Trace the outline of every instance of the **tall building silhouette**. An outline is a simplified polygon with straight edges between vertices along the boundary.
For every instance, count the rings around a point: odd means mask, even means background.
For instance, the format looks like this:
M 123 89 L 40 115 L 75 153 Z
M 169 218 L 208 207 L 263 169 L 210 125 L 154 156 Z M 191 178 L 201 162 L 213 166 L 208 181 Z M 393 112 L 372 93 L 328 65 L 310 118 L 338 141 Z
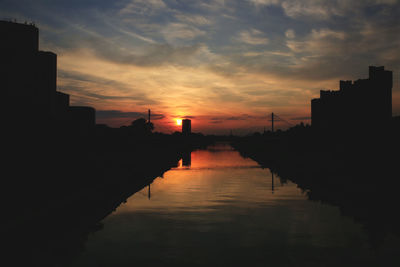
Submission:
M 182 134 L 186 135 L 190 135 L 191 133 L 191 120 L 189 119 L 183 119 L 182 122 Z
M 0 47 L 0 86 L 2 89 L 3 103 L 2 104 L 6 111 L 2 115 L 6 117 L 3 121 L 9 127 L 14 127 L 18 125 L 33 121 L 37 124 L 47 125 L 66 124 L 72 127 L 75 125 L 81 125 L 86 122 L 85 129 L 94 125 L 95 113 L 93 108 L 71 108 L 69 105 L 69 95 L 57 91 L 57 56 L 55 53 L 42 51 L 39 50 L 39 29 L 33 24 L 26 24 L 7 21 L 0 21 L 0 34 L 1 38 Z M 84 118 L 85 122 L 76 123 L 80 118 Z M 81 115 L 77 115 L 80 111 Z
M 4 21 L 0 21 L 0 35 L 2 40 L 0 43 L 0 50 L 1 60 L 0 64 L 2 93 L 5 98 L 4 104 L 13 115 L 20 115 L 24 114 L 25 118 L 32 116 L 36 118 L 46 119 L 50 118 L 53 114 L 55 106 L 55 101 L 54 103 L 56 88 L 57 57 L 55 53 L 39 51 L 39 31 L 37 27 L 32 24 L 23 24 Z
M 385 70 L 383 66 L 379 67 L 369 66 L 369 79 L 361 79 L 354 81 L 340 81 L 340 90 L 336 91 L 320 91 L 320 98 L 311 100 L 311 113 L 312 127 L 317 129 L 335 131 L 344 131 L 369 128 L 373 124 L 375 128 L 387 127 L 392 119 L 392 90 L 393 80 L 391 71 Z

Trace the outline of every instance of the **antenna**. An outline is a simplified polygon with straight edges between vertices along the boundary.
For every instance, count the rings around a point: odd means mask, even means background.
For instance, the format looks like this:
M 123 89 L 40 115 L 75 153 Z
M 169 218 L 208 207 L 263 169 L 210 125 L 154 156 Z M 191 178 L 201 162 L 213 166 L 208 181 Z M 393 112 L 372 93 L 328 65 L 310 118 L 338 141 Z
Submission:
M 271 116 L 271 120 L 272 124 L 271 123 L 272 130 L 272 134 L 274 131 L 274 113 L 272 112 Z

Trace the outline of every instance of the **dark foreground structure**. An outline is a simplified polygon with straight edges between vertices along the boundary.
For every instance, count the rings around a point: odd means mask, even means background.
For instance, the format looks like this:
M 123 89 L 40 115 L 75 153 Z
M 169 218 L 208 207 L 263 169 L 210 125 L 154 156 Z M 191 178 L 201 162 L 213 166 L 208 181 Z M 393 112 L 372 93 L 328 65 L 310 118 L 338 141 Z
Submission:
M 185 135 L 190 135 L 191 133 L 191 120 L 189 119 L 183 119 L 182 122 L 182 134 Z
M 0 21 L 0 56 L 0 86 L 3 98 L 2 127 L 2 151 L 3 165 L 1 178 L 2 186 L 2 211 L 6 216 L 2 221 L 1 234 L 3 242 L 6 246 L 4 262 L 9 266 L 66 266 L 78 254 L 82 252 L 87 235 L 101 225 L 98 223 L 128 197 L 146 186 L 169 169 L 177 165 L 178 161 L 191 150 L 208 144 L 212 141 L 199 134 L 179 135 L 168 135 L 152 133 L 153 125 L 142 118 L 137 120 L 127 127 L 111 128 L 104 125 L 95 125 L 95 110 L 91 107 L 82 107 L 70 106 L 68 94 L 57 91 L 57 57 L 55 53 L 39 51 L 39 29 L 34 25 L 4 21 Z
M 92 131 L 95 125 L 95 110 L 90 107 L 70 107 L 68 94 L 57 91 L 57 55 L 51 52 L 39 50 L 39 30 L 34 24 L 23 24 L 5 21 L 0 21 L 0 35 L 3 39 L 0 43 L 0 54 L 1 58 L 0 67 L 1 78 L 0 79 L 0 87 L 2 88 L 3 106 L 6 110 L 1 114 L 5 117 L 2 121 L 4 128 L 25 128 L 26 124 L 33 124 L 30 126 L 51 127 L 51 129 L 62 128 L 62 130 L 67 130 L 83 132 L 87 134 Z
M 359 80 L 353 83 L 349 81 L 341 81 L 341 89 L 337 91 L 321 91 L 321 98 L 312 100 L 312 126 L 298 125 L 287 130 L 273 133 L 268 132 L 263 135 L 257 135 L 234 139 L 232 145 L 244 156 L 252 158 L 264 167 L 279 175 L 281 179 L 292 180 L 302 188 L 311 200 L 326 202 L 338 206 L 344 215 L 351 216 L 357 221 L 363 224 L 369 233 L 372 246 L 378 246 L 383 239 L 388 238 L 392 235 L 400 235 L 398 226 L 400 222 L 396 211 L 400 200 L 398 193 L 400 185 L 398 168 L 400 145 L 400 124 L 399 117 L 392 117 L 391 102 L 392 72 L 386 70 L 382 67 L 370 67 L 369 79 Z
M 380 67 L 370 66 L 368 79 L 361 79 L 354 81 L 340 81 L 340 91 L 327 91 L 321 90 L 320 94 L 320 98 L 311 100 L 311 105 L 312 127 L 315 129 L 333 132 L 356 130 L 367 130 L 372 121 L 374 126 L 379 128 L 388 127 L 392 119 L 392 96 L 393 76 L 391 71 L 385 70 L 383 66 Z

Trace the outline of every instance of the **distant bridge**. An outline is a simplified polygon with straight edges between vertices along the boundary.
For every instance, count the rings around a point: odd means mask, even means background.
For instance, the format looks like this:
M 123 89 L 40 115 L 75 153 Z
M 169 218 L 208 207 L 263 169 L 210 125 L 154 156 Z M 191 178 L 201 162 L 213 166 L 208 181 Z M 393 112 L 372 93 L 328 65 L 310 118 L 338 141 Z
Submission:
M 291 127 L 296 126 L 292 123 L 291 123 L 284 119 L 272 112 L 271 115 L 271 119 L 269 120 L 271 123 L 271 131 L 274 132 L 274 122 L 277 121 L 281 121 L 285 123 Z

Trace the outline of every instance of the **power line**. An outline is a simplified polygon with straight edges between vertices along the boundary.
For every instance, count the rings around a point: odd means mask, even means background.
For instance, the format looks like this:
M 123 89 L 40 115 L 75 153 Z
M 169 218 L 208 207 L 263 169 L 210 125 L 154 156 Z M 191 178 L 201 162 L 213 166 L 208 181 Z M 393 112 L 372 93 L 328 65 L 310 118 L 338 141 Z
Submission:
M 279 121 L 282 121 L 286 123 L 291 126 L 296 126 L 292 123 L 291 123 L 277 115 L 274 116 L 279 117 L 277 118 L 281 120 Z
M 276 113 L 272 113 L 271 119 L 269 120 L 272 124 L 272 131 L 274 131 L 273 128 L 274 122 L 279 122 L 281 121 L 285 123 L 291 127 L 295 126 L 296 125 L 292 123 L 275 114 Z

